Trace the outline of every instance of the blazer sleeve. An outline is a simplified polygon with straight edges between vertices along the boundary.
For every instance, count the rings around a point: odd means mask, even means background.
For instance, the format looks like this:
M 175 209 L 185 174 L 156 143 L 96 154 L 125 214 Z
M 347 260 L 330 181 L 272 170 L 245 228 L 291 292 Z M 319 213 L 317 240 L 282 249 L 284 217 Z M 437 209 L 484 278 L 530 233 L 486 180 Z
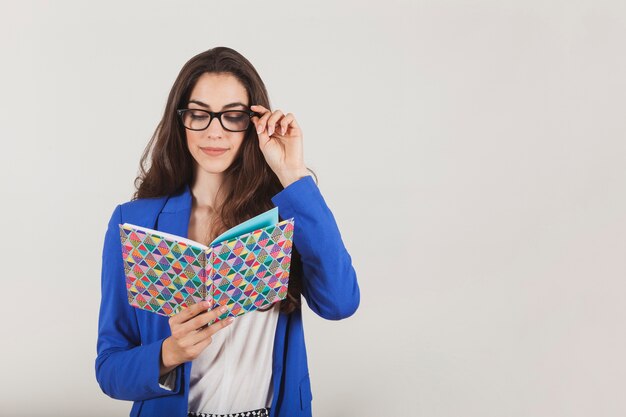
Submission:
M 309 307 L 319 316 L 331 320 L 339 320 L 351 316 L 358 308 L 360 301 L 360 292 L 351 258 L 345 247 L 333 215 L 324 200 L 316 184 L 311 176 L 305 176 L 289 185 L 273 197 L 272 201 L 278 209 L 282 219 L 294 217 L 294 246 L 301 256 L 303 272 L 302 293 Z
M 159 377 L 161 354 L 161 346 L 165 338 L 143 344 L 134 308 L 128 302 L 120 240 L 119 224 L 122 223 L 121 205 L 117 205 L 108 224 L 102 253 L 101 288 L 101 299 L 98 324 L 97 355 L 95 362 L 96 378 L 103 392 L 114 399 L 140 401 L 179 393 L 181 388 L 181 380 L 182 364 L 176 368 L 176 384 L 171 391 L 161 386 Z

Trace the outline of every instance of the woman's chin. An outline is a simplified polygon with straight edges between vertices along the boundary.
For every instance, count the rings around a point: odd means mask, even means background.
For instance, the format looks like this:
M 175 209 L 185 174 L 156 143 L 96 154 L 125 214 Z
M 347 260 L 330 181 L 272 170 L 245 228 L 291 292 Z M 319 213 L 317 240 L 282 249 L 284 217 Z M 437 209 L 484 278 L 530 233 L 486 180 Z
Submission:
M 224 172 L 230 165 L 229 161 L 224 161 L 220 163 L 216 161 L 212 161 L 212 163 L 207 163 L 206 161 L 202 161 L 202 163 L 198 163 L 197 166 L 199 168 L 203 171 L 209 174 L 220 174 Z

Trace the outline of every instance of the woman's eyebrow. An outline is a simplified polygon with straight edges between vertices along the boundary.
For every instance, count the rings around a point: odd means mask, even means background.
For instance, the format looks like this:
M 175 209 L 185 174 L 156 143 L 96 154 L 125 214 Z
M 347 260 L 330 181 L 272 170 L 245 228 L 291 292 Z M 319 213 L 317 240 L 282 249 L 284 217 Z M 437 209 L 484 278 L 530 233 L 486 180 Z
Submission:
M 240 102 L 232 102 L 234 103 L 230 103 L 223 106 L 223 109 L 235 107 L 240 106 L 244 107 L 248 107 L 247 105 Z M 209 105 L 198 100 L 191 99 L 193 100 L 189 100 L 189 104 L 193 103 L 203 107 L 211 109 Z

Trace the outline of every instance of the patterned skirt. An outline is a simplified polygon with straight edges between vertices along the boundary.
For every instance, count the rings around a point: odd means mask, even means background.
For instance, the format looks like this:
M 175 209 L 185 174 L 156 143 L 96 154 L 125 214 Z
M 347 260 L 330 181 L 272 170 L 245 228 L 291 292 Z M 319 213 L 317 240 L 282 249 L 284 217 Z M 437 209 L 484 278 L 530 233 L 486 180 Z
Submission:
M 189 412 L 187 417 L 269 417 L 270 408 L 264 408 L 260 409 L 249 411 L 235 413 L 229 414 L 217 414 L 205 413 Z

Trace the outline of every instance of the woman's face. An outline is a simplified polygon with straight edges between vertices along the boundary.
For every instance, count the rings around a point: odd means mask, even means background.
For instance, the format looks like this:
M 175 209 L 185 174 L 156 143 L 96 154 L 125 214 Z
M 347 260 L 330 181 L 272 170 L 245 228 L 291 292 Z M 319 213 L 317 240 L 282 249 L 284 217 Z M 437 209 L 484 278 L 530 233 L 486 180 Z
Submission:
M 185 129 L 187 146 L 197 164 L 197 168 L 213 174 L 221 173 L 227 169 L 234 160 L 243 141 L 246 132 L 232 132 L 224 129 L 217 118 L 213 118 L 210 124 L 205 130 L 197 131 Z M 249 110 L 247 91 L 237 78 L 227 73 L 203 73 L 198 79 L 191 93 L 187 108 L 207 110 L 215 112 L 227 110 Z M 211 149 L 227 149 L 222 153 L 215 153 L 207 152 Z

